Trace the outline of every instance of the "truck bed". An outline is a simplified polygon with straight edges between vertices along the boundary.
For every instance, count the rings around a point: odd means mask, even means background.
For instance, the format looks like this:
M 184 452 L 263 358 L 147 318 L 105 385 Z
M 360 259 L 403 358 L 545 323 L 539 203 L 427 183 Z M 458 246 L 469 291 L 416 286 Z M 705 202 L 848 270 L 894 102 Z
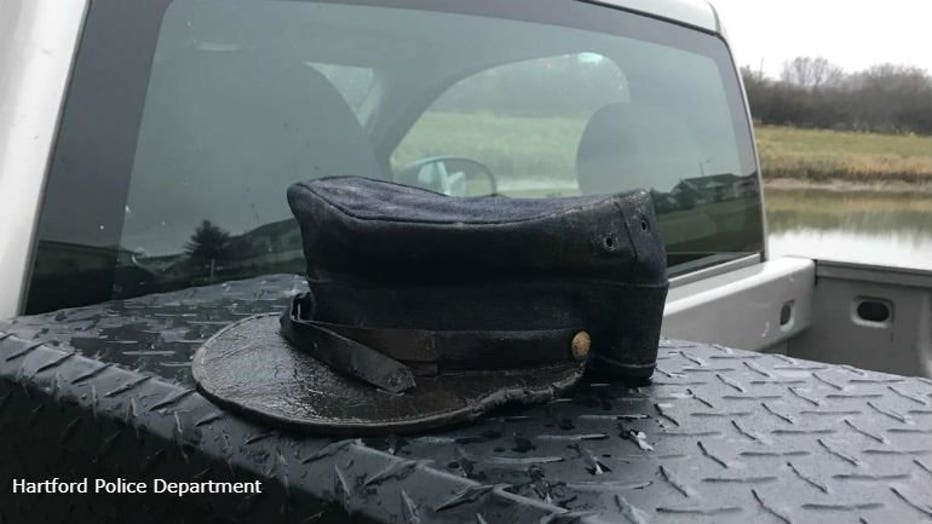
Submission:
M 0 496 L 0 522 L 75 521 L 245 521 L 504 522 L 821 522 L 912 522 L 932 519 L 932 381 L 683 341 L 663 340 L 653 383 L 643 387 L 587 382 L 549 405 L 502 409 L 469 426 L 414 436 L 337 440 L 281 431 L 223 412 L 196 392 L 189 363 L 196 347 L 227 323 L 246 316 L 280 310 L 291 295 L 306 288 L 301 277 L 281 274 L 0 322 L 0 478 L 79 480 L 83 477 L 181 480 L 263 480 L 262 495 L 130 495 L 118 496 L 12 495 L 6 486 Z

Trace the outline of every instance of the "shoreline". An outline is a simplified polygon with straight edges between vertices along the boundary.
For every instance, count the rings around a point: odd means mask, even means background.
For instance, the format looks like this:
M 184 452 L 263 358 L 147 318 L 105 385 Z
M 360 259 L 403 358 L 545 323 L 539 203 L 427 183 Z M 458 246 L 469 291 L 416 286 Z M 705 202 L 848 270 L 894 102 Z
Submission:
M 914 194 L 918 193 L 932 197 L 932 181 L 925 183 L 915 183 L 898 180 L 879 180 L 870 182 L 854 181 L 842 178 L 833 178 L 823 181 L 815 181 L 797 178 L 777 177 L 771 178 L 764 176 L 763 181 L 765 191 L 769 189 L 780 190 L 812 190 L 836 192 L 893 193 L 907 193 Z

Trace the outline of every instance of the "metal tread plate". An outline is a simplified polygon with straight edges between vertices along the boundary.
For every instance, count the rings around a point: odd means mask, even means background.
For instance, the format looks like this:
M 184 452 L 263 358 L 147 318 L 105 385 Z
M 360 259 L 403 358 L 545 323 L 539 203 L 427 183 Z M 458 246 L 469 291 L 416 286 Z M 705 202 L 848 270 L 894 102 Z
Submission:
M 188 359 L 202 341 L 234 319 L 280 309 L 290 295 L 304 289 L 303 279 L 291 275 L 258 278 L 0 322 L 0 438 L 5 444 L 0 476 L 84 474 L 141 478 L 263 479 L 264 493 L 256 497 L 188 496 L 174 510 L 190 515 L 221 515 L 229 521 L 334 521 L 360 518 L 386 522 L 663 522 L 916 522 L 932 520 L 932 381 L 689 342 L 663 340 L 653 384 L 635 389 L 619 384 L 587 383 L 547 406 L 501 410 L 473 425 L 417 436 L 335 441 L 277 431 L 222 412 L 195 391 Z M 4 494 L 0 521 L 41 521 L 50 498 Z M 72 506 L 103 522 L 109 519 L 98 504 L 71 501 Z M 135 505 L 139 517 L 160 515 L 165 499 Z M 39 449 L 48 463 L 37 469 Z

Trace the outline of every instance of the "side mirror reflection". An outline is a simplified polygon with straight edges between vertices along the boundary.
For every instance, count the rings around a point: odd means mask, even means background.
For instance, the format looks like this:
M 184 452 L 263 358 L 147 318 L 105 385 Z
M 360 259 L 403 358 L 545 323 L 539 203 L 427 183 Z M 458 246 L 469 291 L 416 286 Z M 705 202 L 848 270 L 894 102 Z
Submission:
M 459 157 L 443 156 L 426 158 L 414 162 L 402 168 L 396 178 L 397 182 L 432 190 L 449 196 L 462 197 L 489 196 L 497 194 L 497 185 L 495 177 L 487 167 L 477 161 Z

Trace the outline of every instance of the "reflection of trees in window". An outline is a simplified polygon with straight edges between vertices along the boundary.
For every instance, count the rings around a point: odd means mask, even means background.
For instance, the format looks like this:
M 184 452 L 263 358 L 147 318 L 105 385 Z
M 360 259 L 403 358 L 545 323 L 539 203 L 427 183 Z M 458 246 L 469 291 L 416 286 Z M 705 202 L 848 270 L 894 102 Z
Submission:
M 299 231 L 294 218 L 266 224 L 238 235 L 233 235 L 208 220 L 202 221 L 184 247 L 184 255 L 164 273 L 165 282 L 180 280 L 182 287 L 218 281 L 252 277 L 259 274 L 276 273 L 299 273 L 303 271 L 303 254 Z M 175 281 L 171 286 L 175 290 L 179 284 Z
M 137 290 L 144 288 L 145 292 L 161 292 L 272 273 L 301 273 L 305 268 L 300 233 L 295 219 L 288 219 L 264 225 L 236 236 L 208 220 L 202 220 L 179 253 L 152 257 L 135 255 L 118 265 L 118 275 L 132 270 L 133 287 L 123 286 L 127 293 L 118 295 L 122 298 L 143 294 Z M 147 272 L 144 278 L 136 275 L 139 270 Z M 119 281 L 124 284 L 127 279 L 120 277 Z
M 230 234 L 205 218 L 185 245 L 185 252 L 188 256 L 192 266 L 207 269 L 212 280 L 217 263 L 223 261 L 229 257 Z

